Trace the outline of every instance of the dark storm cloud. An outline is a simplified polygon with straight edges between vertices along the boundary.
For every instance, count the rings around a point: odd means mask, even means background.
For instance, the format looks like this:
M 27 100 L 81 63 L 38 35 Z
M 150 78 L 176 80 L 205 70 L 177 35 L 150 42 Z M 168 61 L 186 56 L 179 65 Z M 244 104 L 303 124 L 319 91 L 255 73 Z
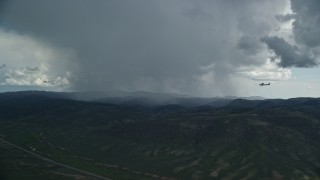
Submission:
M 294 19 L 293 24 L 293 36 L 295 41 L 298 45 L 292 45 L 287 42 L 282 38 L 278 37 L 265 37 L 261 38 L 262 42 L 263 42 L 282 60 L 277 64 L 282 67 L 313 67 L 319 65 L 319 55 L 318 51 L 320 43 L 320 0 L 291 0 L 291 7 L 294 14 L 281 15 L 277 15 L 276 18 L 280 21 L 288 21 Z
M 80 0 L 76 1 L 54 0 L 30 0 L 26 1 L 16 0 L 9 0 L 2 12 L 0 22 L 4 27 L 42 39 L 61 47 L 71 48 L 76 51 L 79 65 L 82 70 L 76 74 L 78 81 L 74 82 L 77 89 L 98 89 L 102 90 L 124 88 L 134 90 L 144 87 L 149 90 L 165 91 L 169 89 L 174 89 L 182 92 L 191 91 L 201 91 L 199 77 L 212 71 L 215 86 L 212 91 L 226 92 L 234 89 L 228 75 L 235 73 L 237 67 L 251 65 L 263 65 L 267 58 L 256 58 L 252 56 L 258 53 L 261 46 L 259 38 L 264 36 L 272 30 L 275 23 L 274 16 L 282 12 L 285 3 L 277 0 L 263 1 L 248 0 L 240 1 L 230 0 L 200 1 L 196 0 L 176 1 L 163 0 L 159 1 L 141 0 L 130 1 L 108 0 Z
M 178 19 L 171 19 L 169 12 L 164 9 L 159 9 L 158 4 L 150 1 L 128 1 L 124 4 L 123 2 L 113 1 L 80 1 L 76 4 L 63 1 L 44 1 L 13 1 L 7 9 L 8 13 L 4 17 L 4 24 L 12 28 L 27 32 L 49 39 L 49 41 L 63 46 L 75 48 L 79 54 L 79 62 L 83 69 L 80 75 L 84 77 L 82 82 L 79 82 L 79 86 L 85 86 L 101 88 L 100 86 L 114 86 L 131 83 L 137 78 L 151 77 L 160 83 L 166 77 L 182 77 L 199 73 L 197 68 L 201 63 L 205 65 L 209 62 L 209 57 L 198 57 L 202 52 L 206 56 L 209 54 L 214 54 L 214 49 L 210 49 L 210 42 L 203 42 L 205 37 L 197 37 L 195 29 L 189 26 L 184 18 Z M 192 60 L 197 58 L 204 59 L 200 62 Z M 177 71 L 178 66 L 184 66 Z M 202 38 L 201 42 L 196 39 Z
M 245 51 L 246 53 L 251 54 L 256 54 L 261 48 L 261 44 L 257 38 L 250 36 L 244 36 L 240 38 L 238 45 L 239 49 L 241 49 Z
M 316 47 L 320 45 L 320 10 L 319 12 L 320 6 L 320 1 L 318 0 L 291 0 L 291 4 L 292 10 L 296 15 L 295 16 L 295 20 L 293 24 L 293 29 L 295 40 L 299 43 L 303 44 L 311 48 Z
M 299 51 L 298 47 L 294 46 L 293 46 L 288 43 L 283 39 L 275 36 L 270 36 L 272 37 L 265 37 L 261 38 L 261 41 L 267 44 L 268 48 L 274 51 L 275 54 L 280 58 L 280 62 L 278 62 L 278 66 L 279 65 L 286 68 L 289 67 L 311 67 L 316 65 L 317 64 L 313 58 L 308 57 L 306 53 L 299 52 Z

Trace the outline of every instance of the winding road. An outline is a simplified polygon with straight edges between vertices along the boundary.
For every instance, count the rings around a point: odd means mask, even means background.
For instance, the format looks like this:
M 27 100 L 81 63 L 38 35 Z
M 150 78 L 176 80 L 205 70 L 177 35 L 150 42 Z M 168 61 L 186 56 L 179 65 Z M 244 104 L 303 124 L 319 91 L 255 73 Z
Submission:
M 76 171 L 80 173 L 85 174 L 98 179 L 106 180 L 110 180 L 112 179 L 108 178 L 91 173 L 87 171 L 76 168 L 62 163 L 57 162 L 48 158 L 42 156 L 26 149 L 16 145 L 1 138 L 0 139 L 0 140 L 7 144 L 25 152 L 31 155 L 40 159 L 51 163 L 56 165 L 70 169 Z

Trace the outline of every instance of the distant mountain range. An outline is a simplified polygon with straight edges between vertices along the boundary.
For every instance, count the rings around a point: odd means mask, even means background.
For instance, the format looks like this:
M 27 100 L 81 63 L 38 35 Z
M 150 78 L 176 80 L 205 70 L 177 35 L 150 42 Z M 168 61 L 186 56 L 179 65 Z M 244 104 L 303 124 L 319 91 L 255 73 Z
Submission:
M 194 97 L 185 95 L 173 94 L 155 93 L 139 91 L 137 92 L 113 91 L 107 92 L 60 92 L 36 91 L 21 91 L 19 92 L 10 92 L 0 93 L 0 103 L 19 101 L 25 100 L 34 101 L 42 99 L 61 100 L 69 100 L 83 102 L 110 104 L 132 107 L 153 108 L 175 107 L 184 108 L 268 108 L 285 106 L 283 107 L 300 106 L 313 106 L 317 107 L 320 106 L 320 98 L 301 97 L 288 99 L 267 99 L 258 96 L 246 97 L 236 97 L 232 96 L 207 98 L 199 97 Z
M 30 96 L 38 96 L 51 98 L 58 99 L 67 99 L 83 101 L 97 102 L 114 104 L 123 105 L 135 105 L 148 106 L 152 107 L 154 106 L 175 105 L 179 105 L 187 107 L 206 106 L 218 107 L 222 107 L 228 105 L 232 101 L 237 99 L 252 100 L 264 100 L 264 98 L 259 96 L 245 97 L 237 97 L 233 96 L 219 97 L 206 98 L 202 97 L 194 97 L 186 95 L 176 94 L 160 93 L 156 93 L 140 91 L 133 92 L 119 91 L 97 92 L 93 91 L 83 92 L 59 92 L 37 91 L 21 91 L 19 92 L 10 92 L 0 93 L 0 101 Z

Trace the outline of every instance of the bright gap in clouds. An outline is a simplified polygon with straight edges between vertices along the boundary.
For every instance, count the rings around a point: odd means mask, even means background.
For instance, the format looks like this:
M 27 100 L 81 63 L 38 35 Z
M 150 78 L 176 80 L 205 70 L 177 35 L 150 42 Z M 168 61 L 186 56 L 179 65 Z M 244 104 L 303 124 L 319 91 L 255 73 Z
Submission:
M 54 47 L 40 40 L 30 36 L 7 30 L 0 29 L 0 52 L 1 56 L 0 81 L 0 85 L 1 91 L 14 90 L 23 90 L 29 87 L 34 89 L 49 90 L 65 90 L 71 88 L 70 80 L 72 80 L 73 76 L 68 68 L 72 67 L 72 61 L 75 57 L 75 54 L 70 49 L 66 49 Z

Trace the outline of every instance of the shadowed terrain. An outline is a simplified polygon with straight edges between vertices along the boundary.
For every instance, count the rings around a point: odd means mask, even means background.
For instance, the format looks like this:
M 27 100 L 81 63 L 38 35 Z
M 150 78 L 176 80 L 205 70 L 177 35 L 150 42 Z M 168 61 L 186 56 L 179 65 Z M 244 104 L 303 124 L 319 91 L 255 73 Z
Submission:
M 43 92 L 0 93 L 0 134 L 2 139 L 24 148 L 37 154 L 55 161 L 99 175 L 113 179 L 293 179 L 315 179 L 320 178 L 320 99 L 314 98 L 299 98 L 284 100 L 280 99 L 266 100 L 250 100 L 231 98 L 223 98 L 201 99 L 201 104 L 189 106 L 191 101 L 196 99 L 190 97 L 166 97 L 166 103 L 147 105 L 143 103 L 121 103 L 127 96 L 113 98 L 113 104 L 105 98 L 88 98 L 83 102 L 71 94 Z M 2 141 L 1 146 L 1 177 L 14 177 L 15 172 L 30 177 L 50 177 L 59 176 L 65 171 L 60 167 L 52 167 L 40 159 L 34 160 L 21 152 L 11 153 L 18 150 Z M 68 172 L 68 178 L 74 178 L 72 172 Z M 174 104 L 177 98 L 185 100 Z

